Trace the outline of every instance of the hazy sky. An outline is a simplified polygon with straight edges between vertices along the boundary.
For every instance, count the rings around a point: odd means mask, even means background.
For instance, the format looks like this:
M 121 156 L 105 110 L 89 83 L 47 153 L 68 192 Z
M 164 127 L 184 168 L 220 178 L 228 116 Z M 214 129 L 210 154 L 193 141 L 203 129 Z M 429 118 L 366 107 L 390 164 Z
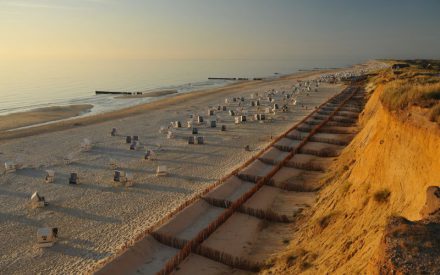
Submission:
M 288 58 L 317 56 L 322 57 L 345 57 L 376 58 L 388 57 L 403 58 L 440 58 L 440 0 L 376 0 L 266 0 L 159 0 L 155 1 L 141 0 L 0 0 L 0 59 L 56 58 L 60 59 L 83 58 L 87 59 L 161 58 Z

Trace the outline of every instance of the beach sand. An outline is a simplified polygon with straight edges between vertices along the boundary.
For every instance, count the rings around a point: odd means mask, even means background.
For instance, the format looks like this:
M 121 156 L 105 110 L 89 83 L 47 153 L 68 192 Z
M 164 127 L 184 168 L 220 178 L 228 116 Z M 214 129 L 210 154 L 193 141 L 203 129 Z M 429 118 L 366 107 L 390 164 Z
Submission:
M 224 105 L 225 97 L 242 96 L 249 98 L 254 91 L 261 93 L 269 89 L 290 90 L 299 77 L 313 77 L 317 72 L 295 76 L 289 76 L 274 80 L 240 83 L 221 88 L 178 95 L 156 102 L 114 112 L 7 133 L 0 133 L 0 162 L 15 160 L 23 163 L 23 169 L 0 176 L 0 256 L 0 273 L 7 274 L 41 273 L 56 274 L 64 273 L 75 274 L 91 272 L 102 262 L 120 251 L 173 209 L 237 167 L 267 145 L 276 136 L 285 131 L 309 113 L 318 105 L 342 90 L 342 85 L 323 84 L 316 93 L 302 94 L 298 97 L 298 105 L 286 113 L 279 113 L 266 123 L 250 121 L 236 126 L 227 112 L 216 112 L 218 123 L 217 129 L 199 125 L 199 133 L 205 137 L 205 145 L 188 145 L 186 138 L 192 133 L 190 128 L 174 129 L 176 138 L 168 139 L 157 131 L 162 126 L 167 126 L 172 121 L 180 120 L 185 127 L 190 114 L 200 114 L 208 121 L 207 111 L 209 106 Z M 52 248 L 40 249 L 35 247 L 37 227 L 50 226 L 59 227 L 59 240 Z M 143 151 L 131 151 L 125 141 L 125 135 L 137 135 L 145 147 L 155 149 L 158 159 L 154 161 L 143 161 Z M 129 188 L 115 185 L 112 180 L 113 171 L 110 167 L 110 162 L 116 162 L 120 168 L 134 175 L 134 186 Z M 30 209 L 27 204 L 33 191 L 37 191 L 50 203 L 45 209 Z M 43 182 L 46 169 L 56 170 L 56 183 L 48 184 Z M 80 144 L 84 138 L 89 138 L 94 145 L 90 152 L 80 152 Z M 158 164 L 168 166 L 169 176 L 155 177 L 155 171 Z M 78 172 L 81 185 L 68 185 L 68 177 L 71 172 Z M 63 160 L 69 154 L 73 162 L 67 166 Z M 117 128 L 119 136 L 109 136 L 113 127 Z M 228 131 L 220 132 L 220 125 L 226 125 Z M 251 146 L 249 152 L 242 149 L 247 145 Z M 301 103 L 308 108 L 300 108 Z M 249 117 L 255 112 L 250 110 Z
M 85 104 L 81 105 L 58 106 L 43 108 L 35 109 L 30 111 L 10 114 L 8 115 L 0 116 L 0 132 L 22 127 L 64 119 L 74 117 L 90 111 L 94 106 L 89 104 Z

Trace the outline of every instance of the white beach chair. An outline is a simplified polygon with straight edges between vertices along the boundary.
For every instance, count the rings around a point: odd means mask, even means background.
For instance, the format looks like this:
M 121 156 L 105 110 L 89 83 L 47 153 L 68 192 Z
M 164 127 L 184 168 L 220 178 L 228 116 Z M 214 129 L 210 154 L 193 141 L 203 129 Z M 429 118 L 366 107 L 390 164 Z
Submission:
M 66 165 L 73 163 L 74 159 L 74 153 L 69 153 L 69 154 L 65 156 L 63 160 Z
M 213 116 L 214 114 L 214 110 L 210 109 L 208 111 L 208 116 Z
M 58 237 L 58 228 L 39 228 L 37 231 L 37 246 L 41 248 L 49 247 L 53 246 L 56 241 Z
M 12 173 L 16 171 L 16 167 L 15 163 L 11 161 L 8 161 L 4 163 L 5 169 L 5 173 Z
M 194 121 L 190 120 L 188 121 L 187 122 L 187 128 L 191 128 L 193 126 L 193 122 Z
M 204 120 L 202 116 L 198 116 L 197 118 L 197 122 L 200 124 L 204 122 Z
M 163 165 L 159 165 L 157 168 L 156 172 L 156 176 L 166 176 L 168 173 L 167 166 Z
M 31 197 L 30 202 L 32 208 L 40 208 L 44 207 L 48 205 L 48 203 L 46 202 L 44 197 L 40 197 L 38 193 L 39 192 L 34 192 Z
M 55 171 L 51 170 L 46 170 L 45 182 L 48 183 L 53 183 L 55 180 Z
M 81 151 L 86 152 L 90 151 L 92 149 L 92 145 L 91 141 L 87 138 L 85 138 L 81 144 Z
M 168 131 L 167 135 L 167 139 L 173 139 L 175 136 L 173 132 L 172 131 Z

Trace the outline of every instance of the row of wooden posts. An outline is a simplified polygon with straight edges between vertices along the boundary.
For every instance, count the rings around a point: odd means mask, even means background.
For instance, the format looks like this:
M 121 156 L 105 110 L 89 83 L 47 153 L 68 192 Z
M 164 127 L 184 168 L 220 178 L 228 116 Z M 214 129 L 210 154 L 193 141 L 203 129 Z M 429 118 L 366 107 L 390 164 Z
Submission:
M 253 187 L 234 202 L 219 216 L 204 229 L 196 235 L 196 237 L 186 243 L 177 254 L 166 263 L 162 270 L 157 273 L 159 275 L 170 274 L 190 253 L 200 251 L 200 244 L 205 240 L 227 220 L 231 216 L 242 207 L 243 204 L 263 186 L 288 162 L 298 151 L 300 149 L 308 142 L 309 138 L 317 132 L 325 123 L 322 123 L 309 133 L 308 137 L 297 146 L 295 150 L 291 151 L 285 159 L 273 168 L 269 174 L 259 180 Z M 348 92 L 345 90 L 341 93 L 331 98 L 322 104 L 310 114 L 274 141 L 257 155 L 259 156 L 271 147 L 276 142 L 287 135 L 291 131 L 308 119 L 321 107 L 331 101 Z M 238 259 L 232 257 L 229 264 L 234 267 L 234 262 Z M 246 162 L 248 164 L 258 158 L 254 156 L 250 161 Z M 354 94 L 354 93 L 342 103 L 345 104 Z M 337 111 L 336 111 L 325 121 L 329 121 L 331 118 Z M 209 253 L 202 256 L 210 256 Z M 243 265 L 241 268 L 245 268 Z

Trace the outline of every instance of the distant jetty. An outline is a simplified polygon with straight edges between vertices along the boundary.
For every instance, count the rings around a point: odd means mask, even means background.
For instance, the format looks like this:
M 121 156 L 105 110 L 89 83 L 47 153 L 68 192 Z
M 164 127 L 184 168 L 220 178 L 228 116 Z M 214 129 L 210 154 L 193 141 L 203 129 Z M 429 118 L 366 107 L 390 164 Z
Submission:
M 144 93 L 140 92 L 131 92 L 115 91 L 95 91 L 95 94 L 98 95 L 106 94 L 121 95 L 141 95 Z
M 221 77 L 208 77 L 209 80 L 237 80 L 237 78 L 233 78 Z
M 249 78 L 245 78 L 241 77 L 240 78 L 230 77 L 208 77 L 208 80 L 233 80 L 231 81 L 238 80 L 249 80 Z M 258 78 L 254 78 L 251 80 L 263 80 L 263 78 L 262 78 L 256 77 Z

